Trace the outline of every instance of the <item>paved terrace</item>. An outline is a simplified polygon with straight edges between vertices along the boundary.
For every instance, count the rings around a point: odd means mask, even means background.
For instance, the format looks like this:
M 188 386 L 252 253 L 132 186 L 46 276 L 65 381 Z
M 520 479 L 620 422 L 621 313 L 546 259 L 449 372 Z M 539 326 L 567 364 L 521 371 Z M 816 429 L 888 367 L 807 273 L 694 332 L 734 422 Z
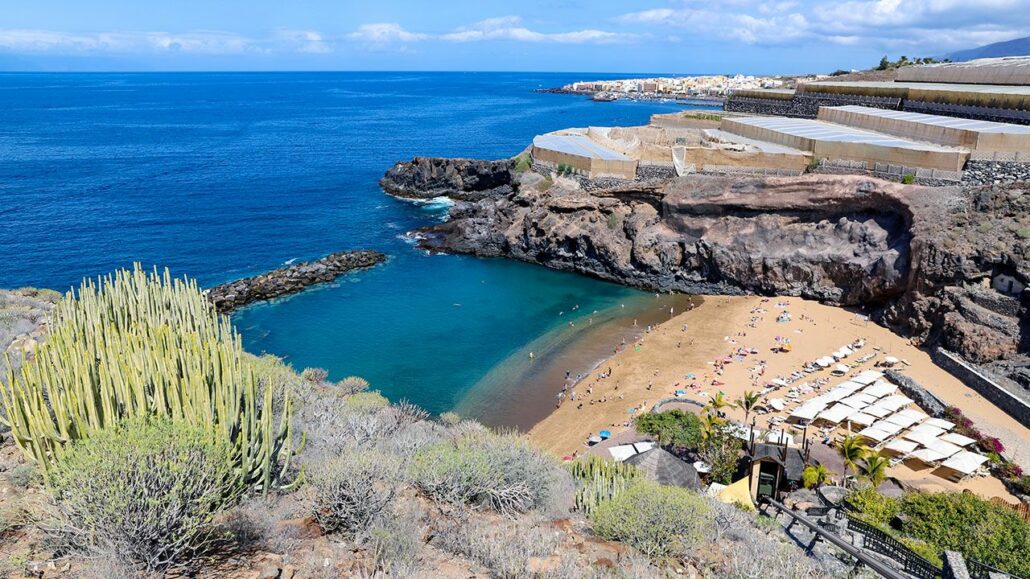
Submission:
M 535 137 L 533 141 L 534 147 L 544 149 L 575 156 L 605 160 L 624 161 L 632 160 L 627 156 L 607 148 L 595 142 L 586 136 L 577 134 L 565 135 L 548 134 Z
M 820 107 L 818 119 L 825 121 L 892 135 L 908 139 L 950 146 L 966 147 L 977 151 L 1000 152 L 1030 151 L 1030 126 L 928 114 L 883 109 L 853 105 L 834 107 Z
M 736 135 L 812 152 L 816 158 L 856 160 L 871 163 L 891 163 L 914 167 L 932 168 L 953 171 L 961 170 L 969 154 L 966 150 L 920 142 L 876 132 L 818 120 L 808 119 L 773 117 L 744 117 L 723 120 L 720 129 Z

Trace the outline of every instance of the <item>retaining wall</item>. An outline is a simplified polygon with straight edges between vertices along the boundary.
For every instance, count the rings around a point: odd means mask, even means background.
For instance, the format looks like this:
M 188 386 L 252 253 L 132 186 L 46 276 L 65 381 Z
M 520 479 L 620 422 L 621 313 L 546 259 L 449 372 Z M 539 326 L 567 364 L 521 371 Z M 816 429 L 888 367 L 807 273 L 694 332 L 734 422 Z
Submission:
M 974 366 L 970 364 L 957 355 L 941 348 L 937 348 L 932 353 L 932 358 L 934 362 L 983 396 L 1025 426 L 1030 428 L 1030 405 L 1020 399 L 986 375 Z

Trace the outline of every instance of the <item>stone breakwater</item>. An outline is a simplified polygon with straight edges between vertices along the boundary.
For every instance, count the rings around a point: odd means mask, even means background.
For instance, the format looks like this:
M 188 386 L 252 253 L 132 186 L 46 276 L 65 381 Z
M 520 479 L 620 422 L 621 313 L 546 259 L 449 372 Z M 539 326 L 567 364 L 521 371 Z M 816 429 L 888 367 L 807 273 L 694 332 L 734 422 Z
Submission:
M 256 276 L 238 280 L 210 288 L 205 293 L 219 313 L 228 313 L 235 309 L 249 304 L 299 292 L 311 285 L 330 282 L 346 272 L 372 267 L 384 261 L 387 256 L 375 251 L 360 250 L 334 253 L 314 261 L 297 263 Z
M 799 296 L 845 306 L 864 306 L 881 323 L 928 346 L 942 346 L 1002 378 L 1007 388 L 1030 394 L 1030 288 L 1030 231 L 1023 216 L 1030 210 L 1030 185 L 1024 182 L 985 186 L 924 187 L 907 186 L 862 176 L 814 175 L 786 178 L 696 176 L 628 182 L 587 189 L 572 179 L 554 179 L 532 172 L 510 172 L 508 185 L 472 201 L 456 201 L 448 221 L 422 230 L 425 249 L 517 259 L 655 291 L 729 295 L 754 294 Z M 1013 278 L 1016 294 L 1004 295 L 990 286 Z

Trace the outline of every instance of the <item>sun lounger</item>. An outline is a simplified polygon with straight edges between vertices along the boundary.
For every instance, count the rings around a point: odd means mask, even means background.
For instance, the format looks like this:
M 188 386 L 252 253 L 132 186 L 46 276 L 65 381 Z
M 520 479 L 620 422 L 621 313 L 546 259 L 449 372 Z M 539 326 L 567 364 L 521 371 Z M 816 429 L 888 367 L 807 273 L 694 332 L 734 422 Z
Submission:
M 944 431 L 948 431 L 954 428 L 954 423 L 942 419 L 936 418 L 931 418 L 924 423 L 930 425 L 940 428 Z
M 956 445 L 960 447 L 965 447 L 975 443 L 974 439 L 954 432 L 950 432 L 939 436 L 939 439 Z
M 884 446 L 884 450 L 900 455 L 906 455 L 914 451 L 918 448 L 918 444 L 914 442 L 897 438 L 890 441 Z
M 961 451 L 950 458 L 940 466 L 954 471 L 958 473 L 960 479 L 975 472 L 978 468 L 988 460 L 986 456 L 981 455 L 977 453 L 966 451 Z
M 871 370 L 867 370 L 860 373 L 851 379 L 853 381 L 866 386 L 872 384 L 884 376 L 884 374 L 880 372 Z

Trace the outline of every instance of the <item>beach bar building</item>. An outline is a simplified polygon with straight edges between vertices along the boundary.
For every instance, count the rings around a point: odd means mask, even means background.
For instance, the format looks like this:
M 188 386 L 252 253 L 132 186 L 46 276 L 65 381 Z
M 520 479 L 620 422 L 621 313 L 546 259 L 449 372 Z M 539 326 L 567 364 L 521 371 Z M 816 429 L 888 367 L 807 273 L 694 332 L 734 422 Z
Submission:
M 784 444 L 752 442 L 748 446 L 748 459 L 750 463 L 748 474 L 752 501 L 758 504 L 764 496 L 779 500 L 782 493 L 801 487 L 803 474 L 806 463 L 806 456 L 801 449 Z

